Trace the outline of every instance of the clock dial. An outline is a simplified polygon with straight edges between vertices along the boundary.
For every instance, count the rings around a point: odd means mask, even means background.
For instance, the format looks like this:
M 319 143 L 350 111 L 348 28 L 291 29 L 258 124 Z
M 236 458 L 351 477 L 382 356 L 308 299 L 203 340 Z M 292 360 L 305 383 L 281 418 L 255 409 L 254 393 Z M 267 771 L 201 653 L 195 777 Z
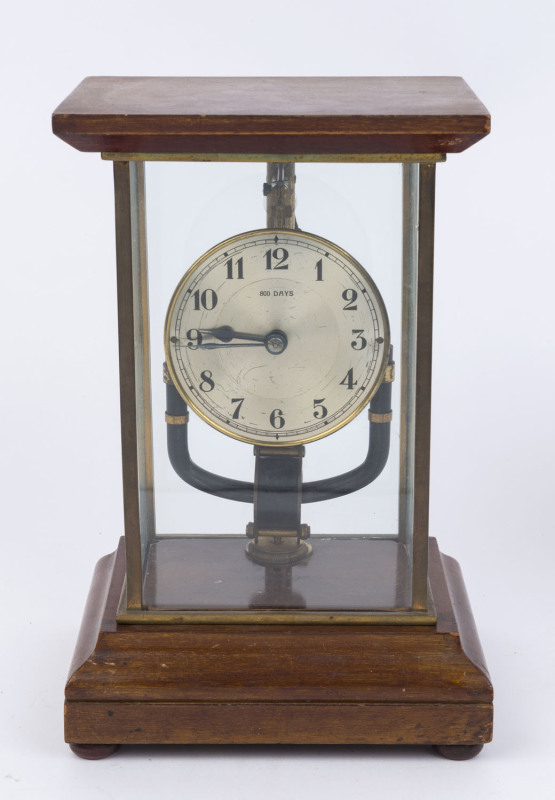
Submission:
M 283 446 L 304 443 L 332 433 L 353 418 L 367 403 L 379 385 L 386 364 L 389 346 L 389 327 L 385 307 L 376 286 L 362 266 L 342 249 L 319 237 L 299 231 L 266 229 L 241 234 L 217 245 L 193 264 L 176 288 L 167 315 L 165 329 L 166 358 L 170 374 L 180 394 L 203 419 L 225 434 L 251 443 Z

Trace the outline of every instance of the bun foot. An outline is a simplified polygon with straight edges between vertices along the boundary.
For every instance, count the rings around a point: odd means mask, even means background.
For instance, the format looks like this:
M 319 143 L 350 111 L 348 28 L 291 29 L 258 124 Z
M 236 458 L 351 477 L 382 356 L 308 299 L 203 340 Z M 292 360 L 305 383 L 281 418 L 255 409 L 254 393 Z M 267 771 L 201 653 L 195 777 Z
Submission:
M 483 744 L 477 744 L 475 745 L 436 745 L 435 748 L 436 752 L 443 757 L 452 760 L 461 761 L 473 758 L 479 754 L 483 748 Z
M 120 746 L 119 744 L 92 744 L 70 743 L 69 746 L 73 753 L 74 753 L 81 758 L 89 760 L 97 760 L 105 758 L 116 752 Z

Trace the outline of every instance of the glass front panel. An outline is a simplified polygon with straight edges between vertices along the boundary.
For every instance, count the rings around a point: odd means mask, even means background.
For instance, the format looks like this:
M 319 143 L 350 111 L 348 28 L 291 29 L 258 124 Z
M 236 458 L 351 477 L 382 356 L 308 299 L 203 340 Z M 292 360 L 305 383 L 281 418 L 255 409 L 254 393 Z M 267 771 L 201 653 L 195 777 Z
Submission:
M 138 374 L 147 363 L 142 343 L 149 342 L 150 382 L 142 376 L 138 390 L 151 392 L 151 419 L 138 416 L 139 465 L 145 465 L 140 489 L 143 608 L 148 612 L 260 615 L 337 613 L 337 617 L 377 612 L 410 612 L 412 599 L 415 326 L 418 247 L 417 164 L 404 182 L 402 164 L 300 164 L 267 168 L 265 163 L 189 163 L 146 162 L 146 215 L 135 192 L 137 219 L 146 218 L 146 242 L 139 239 L 134 263 L 136 319 L 150 331 L 136 331 Z

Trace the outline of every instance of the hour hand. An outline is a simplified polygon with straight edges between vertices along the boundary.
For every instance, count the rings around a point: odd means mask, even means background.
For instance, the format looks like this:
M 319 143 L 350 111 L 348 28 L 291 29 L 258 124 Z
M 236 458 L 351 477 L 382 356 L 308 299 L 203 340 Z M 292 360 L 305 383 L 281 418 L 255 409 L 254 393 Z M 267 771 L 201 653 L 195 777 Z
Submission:
M 288 343 L 286 334 L 280 330 L 273 330 L 264 335 L 254 334 L 234 331 L 230 326 L 224 326 L 214 329 L 199 329 L 199 335 L 207 334 L 219 339 L 219 343 L 204 343 L 200 342 L 196 346 L 201 349 L 213 349 L 225 347 L 237 347 L 264 346 L 269 353 L 273 355 L 279 355 L 284 351 Z M 243 341 L 233 342 L 234 339 L 242 340 Z
M 219 326 L 221 327 L 210 329 L 199 329 L 199 333 L 203 335 L 209 335 L 224 343 L 228 343 L 235 339 L 251 342 L 259 344 L 264 344 L 266 340 L 266 335 L 254 334 L 234 331 L 230 326 Z M 205 345 L 200 345 L 198 346 L 202 347 Z

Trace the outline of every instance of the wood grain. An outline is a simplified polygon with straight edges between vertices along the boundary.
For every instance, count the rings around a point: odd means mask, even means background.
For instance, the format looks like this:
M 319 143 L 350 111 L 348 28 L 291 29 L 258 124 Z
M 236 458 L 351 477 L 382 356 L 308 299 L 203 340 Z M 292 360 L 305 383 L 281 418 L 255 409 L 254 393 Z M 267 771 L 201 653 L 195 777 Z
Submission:
M 445 153 L 462 151 L 490 132 L 490 114 L 464 81 L 457 77 L 214 78 L 144 77 L 93 77 L 85 79 L 58 107 L 53 114 L 53 132 L 78 150 L 137 153 L 283 153 L 300 154 Z
M 234 743 L 238 742 L 480 744 L 492 738 L 492 692 L 465 593 L 461 593 L 456 571 L 449 559 L 450 577 L 447 581 L 438 548 L 433 541 L 430 562 L 432 590 L 440 610 L 438 626 L 151 625 L 118 625 L 114 618 L 125 565 L 123 543 L 114 560 L 104 560 L 96 576 L 66 692 L 66 740 L 73 743 Z M 98 604 L 105 604 L 101 623 L 94 607 Z M 455 605 L 449 592 L 458 592 Z
M 487 743 L 491 738 L 491 714 L 488 705 L 435 704 L 322 704 L 260 704 L 256 703 L 236 704 L 149 703 L 147 707 L 131 703 L 103 703 L 76 703 L 66 718 L 66 740 L 75 743 L 84 740 L 89 744 L 109 742 L 114 739 L 129 744 L 348 744 L 402 744 L 435 745 L 448 744 L 471 745 Z

